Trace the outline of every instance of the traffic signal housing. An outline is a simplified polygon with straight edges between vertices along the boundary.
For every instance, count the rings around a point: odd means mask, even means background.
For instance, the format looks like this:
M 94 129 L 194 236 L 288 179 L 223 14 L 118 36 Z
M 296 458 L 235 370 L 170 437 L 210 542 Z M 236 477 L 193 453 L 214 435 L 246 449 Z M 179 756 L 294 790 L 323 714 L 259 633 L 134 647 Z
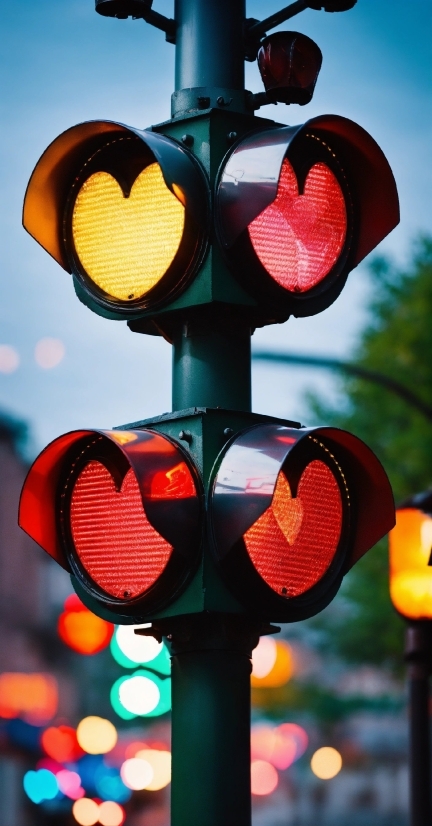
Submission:
M 77 296 L 97 313 L 113 319 L 129 319 L 148 309 L 154 310 L 181 292 L 199 268 L 208 242 L 209 200 L 208 186 L 202 168 L 185 146 L 157 133 L 131 128 L 119 123 L 104 121 L 91 121 L 71 128 L 57 138 L 42 155 L 31 176 L 24 201 L 23 226 L 54 258 L 67 271 L 73 274 Z
M 201 543 L 202 526 L 200 481 L 194 465 L 181 446 L 165 436 L 148 430 L 123 431 L 77 431 L 60 436 L 42 452 L 29 471 L 21 495 L 19 521 L 22 528 L 64 568 L 70 572 L 84 593 L 113 613 L 133 617 L 159 608 L 172 600 L 196 569 Z
M 306 316 L 321 312 L 338 297 L 351 270 L 399 223 L 397 190 L 387 159 L 370 135 L 354 122 L 332 114 L 314 118 L 301 125 L 288 127 L 242 112 L 228 112 L 221 107 L 193 113 L 145 131 L 106 121 L 85 122 L 66 131 L 49 146 L 33 170 L 24 202 L 23 222 L 26 229 L 73 277 L 78 298 L 92 310 L 108 318 L 128 321 L 132 331 L 161 333 L 173 341 L 173 330 L 184 322 L 184 309 L 203 315 L 209 309 L 230 305 L 244 323 L 254 326 L 283 321 L 291 315 Z M 291 32 L 302 45 L 309 39 Z
M 368 133 L 355 123 L 339 116 L 325 115 L 310 120 L 299 126 L 274 128 L 252 133 L 238 142 L 221 168 L 216 191 L 216 215 L 218 236 L 232 273 L 255 298 L 263 315 L 262 321 L 285 320 L 289 315 L 308 316 L 325 310 L 339 295 L 351 270 L 395 227 L 399 220 L 398 196 L 392 172 L 384 154 Z
M 333 428 L 306 429 L 266 417 L 221 410 L 197 409 L 112 431 L 78 431 L 58 438 L 41 453 L 30 470 L 22 492 L 19 521 L 22 528 L 71 574 L 73 583 L 84 604 L 107 620 L 129 624 L 206 611 L 248 615 L 260 620 L 295 621 L 317 614 L 333 599 L 347 570 L 395 524 L 392 492 L 383 468 L 368 448 L 354 436 Z

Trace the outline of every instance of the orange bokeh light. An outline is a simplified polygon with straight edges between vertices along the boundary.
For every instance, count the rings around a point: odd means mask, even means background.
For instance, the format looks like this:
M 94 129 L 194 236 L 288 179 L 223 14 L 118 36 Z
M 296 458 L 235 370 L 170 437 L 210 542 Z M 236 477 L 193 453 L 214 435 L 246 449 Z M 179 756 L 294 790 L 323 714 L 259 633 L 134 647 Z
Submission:
M 432 517 L 422 511 L 414 508 L 405 508 L 396 511 L 396 525 L 389 535 L 390 567 L 390 593 L 393 604 L 397 611 L 407 618 L 415 620 L 432 619 L 432 568 L 429 564 L 432 550 Z
M 261 676 L 253 671 L 251 677 L 251 686 L 256 687 L 273 688 L 280 687 L 286 684 L 292 676 L 294 670 L 292 652 L 288 643 L 278 640 L 276 643 L 276 654 L 274 662 L 269 671 L 265 675 Z M 254 661 L 254 654 L 251 659 Z
M 78 743 L 75 729 L 66 725 L 59 725 L 61 726 L 48 728 L 41 734 L 41 745 L 48 756 L 59 763 L 69 762 L 73 762 L 80 758 L 84 753 Z
M 98 617 L 91 612 L 86 607 L 76 595 L 71 595 L 65 600 L 64 611 L 60 616 L 58 622 L 58 632 L 61 639 L 74 650 L 83 655 L 91 655 L 97 653 L 107 647 L 114 631 L 114 625 Z
M 17 672 L 5 672 L 0 675 L 0 717 L 9 719 L 21 717 L 28 722 L 36 725 L 45 723 L 52 719 L 57 712 L 58 702 L 58 688 L 56 679 L 49 674 L 39 673 L 28 674 Z

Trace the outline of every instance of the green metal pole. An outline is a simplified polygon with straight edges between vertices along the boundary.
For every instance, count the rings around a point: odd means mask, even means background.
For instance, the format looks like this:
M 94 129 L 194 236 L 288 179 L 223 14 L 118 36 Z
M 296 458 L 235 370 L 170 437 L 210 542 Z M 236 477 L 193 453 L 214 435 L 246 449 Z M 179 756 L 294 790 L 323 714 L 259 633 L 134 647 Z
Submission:
M 218 328 L 204 319 L 200 323 L 185 324 L 174 340 L 173 351 L 173 411 L 194 407 L 224 408 L 251 412 L 251 330 L 240 324 L 230 332 L 222 327 Z
M 185 619 L 170 636 L 168 641 L 172 656 L 172 748 L 173 762 L 171 812 L 171 826 L 251 826 L 250 761 L 250 688 L 251 654 L 259 639 L 259 631 L 240 618 L 230 615 L 208 614 Z
M 259 630 L 251 622 L 235 615 L 209 613 L 176 619 L 167 638 L 172 657 L 172 757 L 171 826 L 251 826 L 250 756 L 250 688 L 251 654 L 259 639 Z M 204 108 L 216 105 L 214 100 L 244 99 L 244 73 L 243 26 L 245 15 L 245 0 L 176 0 L 176 90 L 173 96 L 173 116 L 195 106 L 197 99 L 205 101 Z M 173 348 L 173 410 L 195 407 L 218 407 L 251 412 L 251 330 L 241 322 L 228 323 L 226 310 L 222 306 L 210 316 L 194 316 L 175 334 Z

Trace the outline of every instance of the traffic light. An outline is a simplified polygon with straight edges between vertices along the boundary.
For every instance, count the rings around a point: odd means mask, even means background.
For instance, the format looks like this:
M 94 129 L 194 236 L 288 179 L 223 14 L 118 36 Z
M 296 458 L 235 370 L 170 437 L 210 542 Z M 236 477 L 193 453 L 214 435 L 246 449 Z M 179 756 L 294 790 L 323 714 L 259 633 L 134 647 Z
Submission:
M 390 595 L 395 609 L 407 620 L 432 620 L 432 493 L 427 492 L 413 496 L 396 510 L 396 524 L 389 536 L 390 570 Z
M 202 528 L 200 482 L 195 467 L 181 447 L 165 436 L 146 430 L 126 431 L 78 431 L 59 437 L 40 454 L 30 470 L 22 491 L 19 515 L 20 526 L 72 575 L 79 591 L 112 613 L 122 615 L 126 619 L 148 613 L 172 600 L 195 570 L 199 555 Z
M 360 440 L 348 433 L 331 428 L 296 429 L 266 423 L 246 431 L 233 440 L 216 464 L 210 496 L 209 513 L 215 557 L 221 576 L 247 610 L 276 621 L 295 621 L 318 613 L 333 599 L 346 572 L 394 523 L 394 509 L 392 493 L 384 470 L 374 455 Z
M 108 620 L 132 624 L 147 620 L 211 610 L 253 615 L 261 620 L 294 621 L 317 614 L 333 599 L 347 570 L 394 525 L 393 495 L 384 471 L 372 452 L 357 437 L 333 428 L 301 429 L 259 416 L 204 410 L 180 418 L 180 436 L 188 436 L 188 451 L 179 442 L 179 416 L 164 416 L 162 435 L 158 421 L 128 430 L 75 432 L 59 438 L 45 449 L 29 471 L 22 493 L 19 519 L 21 527 L 72 574 L 74 585 L 85 605 Z
M 73 274 L 76 292 L 81 300 L 97 313 L 113 319 L 129 319 L 149 308 L 153 310 L 177 295 L 195 274 L 202 260 L 208 241 L 208 188 L 203 171 L 192 153 L 184 146 L 154 132 L 142 131 L 108 121 L 92 121 L 71 128 L 57 138 L 43 154 L 31 176 L 24 201 L 23 226 L 54 258 L 67 271 Z
M 108 121 L 85 122 L 66 131 L 48 147 L 33 171 L 26 194 L 23 215 L 24 228 L 73 276 L 77 296 L 92 310 L 110 319 L 127 320 L 134 331 L 163 334 L 172 341 L 171 327 L 182 323 L 179 313 L 194 308 L 202 315 L 208 308 L 231 304 L 251 326 L 284 321 L 291 315 L 308 316 L 325 310 L 339 295 L 351 270 L 394 228 L 400 218 L 395 182 L 386 158 L 371 136 L 351 120 L 333 115 L 314 118 L 299 126 L 286 127 L 249 115 L 214 109 L 143 131 Z M 310 75 L 284 87 L 270 73 L 276 71 L 264 42 L 262 67 L 270 95 L 312 95 L 314 81 Z M 286 34 L 293 47 L 310 49 L 309 39 L 295 33 L 280 33 L 286 56 Z
M 355 123 L 345 118 L 329 115 L 311 119 L 301 126 L 268 129 L 248 135 L 235 146 L 222 168 L 216 192 L 216 211 L 218 235 L 228 263 L 241 284 L 252 293 L 259 305 L 265 323 L 294 316 L 309 316 L 326 309 L 340 294 L 349 273 L 399 222 L 398 196 L 393 176 L 384 154 L 368 133 Z

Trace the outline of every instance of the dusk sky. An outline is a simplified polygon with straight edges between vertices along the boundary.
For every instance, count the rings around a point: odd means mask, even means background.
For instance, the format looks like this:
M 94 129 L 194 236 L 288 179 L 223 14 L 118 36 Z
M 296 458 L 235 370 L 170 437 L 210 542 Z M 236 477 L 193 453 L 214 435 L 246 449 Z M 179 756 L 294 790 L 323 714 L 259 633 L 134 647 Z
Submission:
M 84 427 L 110 427 L 170 410 L 171 348 L 164 340 L 130 333 L 125 322 L 106 321 L 86 309 L 75 296 L 71 279 L 21 227 L 22 200 L 32 169 L 47 145 L 66 128 L 87 119 L 110 119 L 142 128 L 169 118 L 173 81 L 174 47 L 166 43 L 163 34 L 140 21 L 104 19 L 95 13 L 93 0 L 22 0 L 3 4 L 0 68 L 2 78 L 0 298 L 0 409 L 30 421 L 37 450 L 63 431 Z M 402 264 L 409 259 L 412 243 L 419 231 L 431 231 L 431 143 L 432 139 L 431 70 L 432 5 L 429 0 L 360 0 L 352 11 L 341 14 L 306 11 L 280 28 L 301 31 L 316 40 L 324 55 L 323 65 L 312 103 L 306 107 L 273 105 L 259 112 L 282 123 L 296 124 L 319 114 L 333 113 L 352 118 L 369 131 L 387 155 L 397 182 L 401 204 L 401 224 L 377 249 Z M 341 296 L 332 307 L 320 315 L 260 330 L 254 336 L 254 346 L 348 357 L 365 322 L 368 287 L 366 262 L 351 274 Z M 284 370 L 257 364 L 253 372 L 253 405 L 256 412 L 304 419 L 303 391 L 313 388 L 334 396 L 336 384 L 331 377 L 314 371 Z M 261 19 L 286 4 L 283 0 L 248 0 L 247 16 Z M 45 337 L 62 341 L 65 355 L 54 368 L 39 366 L 46 362 Z M 263 89 L 256 64 L 247 64 L 247 88 L 255 92 Z M 172 17 L 173 0 L 154 0 L 154 8 Z

